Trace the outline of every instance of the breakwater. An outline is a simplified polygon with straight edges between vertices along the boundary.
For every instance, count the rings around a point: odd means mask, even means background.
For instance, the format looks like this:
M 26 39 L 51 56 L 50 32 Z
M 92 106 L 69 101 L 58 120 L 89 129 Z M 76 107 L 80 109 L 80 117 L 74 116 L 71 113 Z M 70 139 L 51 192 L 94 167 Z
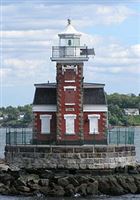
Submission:
M 16 169 L 1 167 L 0 174 L 0 194 L 7 195 L 21 195 L 28 196 L 39 195 L 60 197 L 61 196 L 73 196 L 80 195 L 78 196 L 98 195 L 102 195 L 102 194 L 115 196 L 118 195 L 122 195 L 130 193 L 133 194 L 140 194 L 140 166 L 135 167 L 131 166 L 126 166 L 123 168 L 119 167 L 111 170 L 86 170 L 88 171 L 82 170 L 63 170 L 32 169 Z

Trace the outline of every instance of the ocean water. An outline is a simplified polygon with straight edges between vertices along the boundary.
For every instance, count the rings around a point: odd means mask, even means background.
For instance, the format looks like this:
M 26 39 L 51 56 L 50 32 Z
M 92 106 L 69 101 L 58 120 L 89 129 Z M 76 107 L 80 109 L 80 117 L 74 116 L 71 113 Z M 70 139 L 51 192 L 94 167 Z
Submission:
M 62 198 L 64 197 L 57 198 L 59 197 L 54 198 L 56 197 L 17 197 L 13 196 L 15 197 L 9 196 L 1 196 L 0 194 L 0 200 L 140 200 L 140 195 L 126 195 L 113 197 L 109 196 L 104 196 L 88 197 L 69 197 L 71 198 L 66 197 Z
M 127 194 L 129 195 L 117 196 L 115 197 L 107 196 L 85 197 L 69 197 L 71 198 L 65 197 L 59 197 L 61 198 L 55 197 L 42 197 L 44 196 L 36 197 L 30 197 L 16 196 L 18 197 L 12 196 L 4 196 L 0 195 L 0 200 L 140 200 L 140 193 L 139 195 L 135 195 Z M 140 162 L 140 128 L 136 127 L 135 130 L 135 137 L 136 155 L 137 161 Z M 5 137 L 6 133 L 6 130 L 2 128 L 0 128 L 0 158 L 4 158 L 4 149 L 6 141 Z

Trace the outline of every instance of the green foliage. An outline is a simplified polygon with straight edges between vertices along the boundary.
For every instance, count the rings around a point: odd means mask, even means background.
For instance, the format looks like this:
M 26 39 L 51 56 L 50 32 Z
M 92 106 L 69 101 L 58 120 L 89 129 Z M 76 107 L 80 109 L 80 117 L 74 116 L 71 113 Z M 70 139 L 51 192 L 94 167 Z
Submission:
M 0 108 L 0 117 L 4 118 L 0 120 L 0 126 L 7 127 L 27 127 L 31 125 L 32 123 L 32 106 L 30 105 L 24 105 L 26 106 L 21 106 L 15 107 L 9 106 L 5 108 L 4 107 Z
M 124 109 L 129 108 L 136 108 L 140 110 L 140 94 L 139 96 L 133 95 L 135 94 L 127 95 L 115 93 L 114 94 L 108 95 L 107 96 L 108 107 L 109 113 L 108 118 L 109 116 L 109 124 L 114 125 L 120 126 L 121 125 L 129 126 L 132 125 L 140 125 L 140 115 L 138 116 L 127 116 L 124 111 Z

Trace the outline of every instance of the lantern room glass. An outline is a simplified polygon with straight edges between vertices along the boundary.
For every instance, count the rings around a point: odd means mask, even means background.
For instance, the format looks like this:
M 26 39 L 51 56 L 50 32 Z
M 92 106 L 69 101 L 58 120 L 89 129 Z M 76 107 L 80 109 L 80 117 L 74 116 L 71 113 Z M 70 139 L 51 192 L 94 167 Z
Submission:
M 60 38 L 59 42 L 59 46 L 80 46 L 80 38 Z

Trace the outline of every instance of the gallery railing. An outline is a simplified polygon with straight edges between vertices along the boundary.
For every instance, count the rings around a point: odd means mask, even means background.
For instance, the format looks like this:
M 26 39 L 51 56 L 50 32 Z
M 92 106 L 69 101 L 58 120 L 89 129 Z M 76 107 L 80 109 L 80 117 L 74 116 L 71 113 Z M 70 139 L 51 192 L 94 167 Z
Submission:
M 106 142 L 100 142 L 99 144 L 99 140 L 96 139 L 96 134 L 93 133 L 93 140 L 88 143 L 89 142 L 83 141 L 79 142 L 79 144 L 94 144 L 94 145 L 98 144 L 103 145 L 101 144 L 114 145 L 129 145 L 127 144 L 133 145 L 134 143 L 134 137 L 135 129 L 133 128 L 126 128 L 128 127 L 122 128 L 116 128 L 109 130 L 107 130 L 105 134 Z M 33 132 L 32 129 L 25 129 L 27 128 L 19 129 L 14 129 L 8 128 L 6 131 L 6 145 L 42 145 L 47 144 L 46 141 L 39 141 L 36 139 L 36 133 Z M 49 144 L 56 144 L 54 142 L 54 141 L 51 143 L 51 138 Z

